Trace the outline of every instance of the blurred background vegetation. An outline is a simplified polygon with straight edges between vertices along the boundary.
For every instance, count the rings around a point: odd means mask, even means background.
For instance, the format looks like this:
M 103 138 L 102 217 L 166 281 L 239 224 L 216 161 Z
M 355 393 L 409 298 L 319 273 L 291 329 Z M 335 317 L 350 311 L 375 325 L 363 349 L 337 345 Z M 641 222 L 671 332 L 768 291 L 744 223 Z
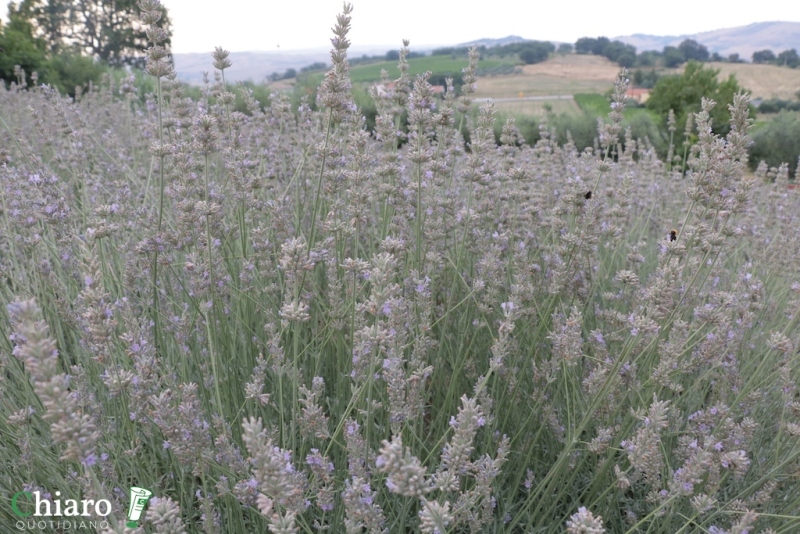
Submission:
M 631 86 L 649 92 L 646 102 L 629 101 L 623 126 L 630 127 L 633 139 L 646 137 L 661 157 L 665 158 L 671 135 L 679 145 L 683 140 L 687 117 L 699 111 L 701 95 L 711 96 L 717 103 L 712 116 L 714 132 L 721 135 L 728 133 L 729 106 L 736 91 L 749 88 L 737 80 L 735 74 L 721 75 L 719 66 L 735 66 L 744 62 L 736 53 L 722 58 L 694 40 L 686 39 L 677 46 L 666 46 L 660 51 L 637 51 L 634 46 L 603 37 L 582 37 L 573 44 L 527 41 L 478 47 L 481 54 L 477 75 L 501 88 L 530 73 L 530 68 L 551 61 L 564 62 L 590 56 L 630 70 Z M 139 16 L 135 0 L 114 0 L 112 7 L 100 0 L 24 0 L 8 4 L 8 23 L 0 23 L 0 77 L 8 87 L 48 84 L 73 97 L 99 83 L 105 77 L 118 85 L 125 79 L 133 85 L 141 102 L 153 88 L 153 81 L 140 70 L 145 64 L 146 34 L 135 22 Z M 542 85 L 544 92 L 568 93 L 573 102 L 553 101 L 531 102 L 522 90 L 498 107 L 497 139 L 506 119 L 513 116 L 527 144 L 534 144 L 538 139 L 544 122 L 561 144 L 570 139 L 579 150 L 594 146 L 598 119 L 608 115 L 611 90 L 598 90 L 598 84 Z M 800 91 L 794 95 L 755 100 L 750 113 L 755 122 L 750 164 L 754 168 L 763 160 L 772 168 L 788 162 L 792 175 L 796 172 L 800 150 Z M 263 106 L 267 106 L 274 91 L 290 91 L 295 110 L 305 98 L 313 108 L 327 64 L 320 62 L 272 74 L 264 80 L 239 82 L 228 89 L 237 94 L 235 110 L 248 113 L 242 94 L 247 91 Z M 368 90 L 381 79 L 381 71 L 387 71 L 391 79 L 397 75 L 398 51 L 391 50 L 382 55 L 350 59 L 354 99 L 367 118 L 367 127 L 372 130 L 377 111 Z M 468 46 L 435 48 L 430 55 L 412 51 L 408 58 L 411 77 L 429 72 L 429 84 L 444 87 L 450 78 L 457 93 L 461 88 L 461 70 L 466 64 Z M 797 51 L 793 49 L 781 51 L 760 50 L 753 53 L 749 66 L 768 65 L 787 73 L 800 67 Z M 165 7 L 159 25 L 168 34 L 166 45 L 170 45 L 171 23 Z M 199 99 L 204 89 L 187 84 L 186 95 Z M 671 109 L 675 116 L 674 132 L 670 132 L 667 120 Z M 485 100 L 500 101 L 489 91 Z M 507 101 L 516 100 L 525 105 L 513 106 Z M 609 87 L 613 77 L 608 75 L 604 87 Z M 531 84 L 543 81 L 532 74 Z

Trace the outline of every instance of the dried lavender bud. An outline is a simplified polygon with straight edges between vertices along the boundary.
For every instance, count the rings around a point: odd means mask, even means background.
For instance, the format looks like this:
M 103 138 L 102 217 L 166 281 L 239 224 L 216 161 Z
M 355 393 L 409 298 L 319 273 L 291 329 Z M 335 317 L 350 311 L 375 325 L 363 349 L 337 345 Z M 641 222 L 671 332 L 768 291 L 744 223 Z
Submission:
M 221 47 L 216 47 L 214 52 L 212 54 L 213 60 L 213 67 L 221 71 L 232 66 L 232 62 L 228 58 L 230 51 L 225 50 Z
M 584 507 L 580 507 L 577 513 L 573 514 L 566 524 L 568 534 L 605 534 L 606 530 L 603 526 L 603 522 L 601 517 L 596 517 Z

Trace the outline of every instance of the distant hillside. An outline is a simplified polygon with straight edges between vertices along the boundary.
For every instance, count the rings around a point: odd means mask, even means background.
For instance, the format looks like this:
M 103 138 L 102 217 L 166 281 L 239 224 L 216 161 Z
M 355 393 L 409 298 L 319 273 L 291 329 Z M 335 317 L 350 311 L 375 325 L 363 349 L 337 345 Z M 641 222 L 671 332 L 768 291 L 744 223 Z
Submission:
M 257 83 L 264 82 L 267 76 L 275 72 L 282 73 L 291 68 L 299 70 L 303 67 L 319 62 L 330 64 L 330 49 L 325 48 L 317 49 L 260 52 L 231 52 L 229 58 L 233 64 L 226 72 L 226 80 L 230 82 L 250 80 Z M 174 60 L 179 79 L 190 84 L 202 84 L 203 72 L 208 72 L 212 80 L 214 69 L 212 65 L 211 50 L 207 54 L 197 53 L 173 54 Z M 349 52 L 351 57 L 383 55 L 390 50 L 397 50 L 398 46 L 386 45 L 387 46 L 352 47 Z M 429 52 L 433 47 L 412 49 L 417 52 Z
M 226 81 L 243 81 L 250 80 L 257 83 L 263 82 L 267 76 L 274 72 L 282 73 L 289 68 L 298 69 L 316 62 L 330 62 L 329 51 L 324 49 L 313 50 L 278 52 L 231 52 L 229 57 L 233 65 L 226 72 Z M 203 72 L 208 72 L 213 81 L 213 69 L 211 53 L 204 54 L 200 53 L 174 54 L 174 60 L 179 79 L 191 84 L 201 84 L 203 79 Z
M 530 41 L 520 36 L 510 35 L 506 37 L 495 39 L 485 38 L 459 44 L 454 46 L 461 47 L 468 47 L 477 46 L 475 47 L 485 46 L 488 48 L 496 46 L 502 46 L 521 42 Z
M 792 48 L 800 51 L 800 22 L 763 22 L 735 28 L 723 29 L 690 35 L 670 36 L 658 36 L 639 34 L 613 38 L 635 46 L 639 52 L 647 50 L 661 50 L 668 45 L 676 46 L 686 39 L 694 39 L 704 45 L 712 52 L 716 52 L 725 57 L 732 53 L 738 53 L 742 59 L 749 61 L 754 51 L 770 49 L 777 53 Z M 258 83 L 274 72 L 283 73 L 289 68 L 300 69 L 305 66 L 319 62 L 330 63 L 329 49 L 258 52 L 231 52 L 232 67 L 225 71 L 227 81 L 251 80 Z M 179 79 L 194 84 L 202 83 L 202 72 L 213 72 L 210 49 L 207 54 L 174 54 Z M 531 40 L 515 35 L 497 39 L 485 38 L 459 44 L 454 46 L 500 46 Z M 395 45 L 353 47 L 350 51 L 350 57 L 383 55 L 388 51 L 397 49 Z M 411 48 L 414 52 L 429 53 L 436 46 L 427 45 Z
M 776 53 L 793 48 L 800 51 L 800 22 L 761 22 L 739 27 L 715 30 L 696 34 L 675 36 L 658 36 L 638 34 L 613 38 L 628 44 L 636 46 L 638 51 L 653 50 L 661 50 L 666 46 L 676 46 L 686 39 L 694 39 L 708 48 L 710 52 L 718 52 L 723 58 L 733 53 L 738 53 L 742 59 L 749 61 L 754 51 L 766 49 L 771 49 Z

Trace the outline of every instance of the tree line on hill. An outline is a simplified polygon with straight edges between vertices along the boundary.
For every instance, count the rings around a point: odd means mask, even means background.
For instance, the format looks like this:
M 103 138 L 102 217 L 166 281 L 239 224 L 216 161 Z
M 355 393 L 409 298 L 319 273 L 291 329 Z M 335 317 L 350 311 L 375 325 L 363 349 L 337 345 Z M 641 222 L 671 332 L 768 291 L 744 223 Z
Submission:
M 605 37 L 582 37 L 573 44 L 563 43 L 557 48 L 553 43 L 540 41 L 527 41 L 493 47 L 479 46 L 481 57 L 500 57 L 517 55 L 522 63 L 529 64 L 545 61 L 554 53 L 565 54 L 571 53 L 596 55 L 605 57 L 623 67 L 653 67 L 660 63 L 667 67 L 676 67 L 688 61 L 726 61 L 717 54 L 710 54 L 706 47 L 691 39 L 684 40 L 678 47 L 668 46 L 662 51 L 645 51 L 638 54 L 635 46 Z M 453 57 L 466 57 L 469 51 L 467 45 L 457 47 L 445 47 L 434 49 L 431 55 L 449 55 Z M 738 55 L 735 54 L 726 59 L 730 61 L 739 61 Z
M 293 68 L 288 68 L 282 73 L 274 72 L 267 76 L 267 80 L 272 82 L 281 80 L 294 78 L 298 75 L 298 71 Z M 327 64 L 323 62 L 315 62 L 300 69 L 299 73 L 304 73 L 324 70 L 328 68 Z
M 776 55 L 772 50 L 768 49 L 753 52 L 752 59 L 753 63 L 764 64 L 771 64 L 793 68 L 800 66 L 800 57 L 795 49 L 788 49 L 783 51 Z
M 669 68 L 675 68 L 689 61 L 741 63 L 745 61 L 736 52 L 725 57 L 716 52 L 710 52 L 707 47 L 692 39 L 686 39 L 677 46 L 665 46 L 661 51 L 649 50 L 637 53 L 635 46 L 601 36 L 601 37 L 583 37 L 577 40 L 574 46 L 563 42 L 557 49 L 553 43 L 538 41 L 526 41 L 500 46 L 489 47 L 483 46 L 478 47 L 482 57 L 518 55 L 520 61 L 526 64 L 538 63 L 548 59 L 556 50 L 560 54 L 572 53 L 595 55 L 605 57 L 621 66 L 626 68 L 663 66 Z M 772 64 L 794 68 L 800 66 L 800 57 L 795 49 L 789 49 L 776 54 L 771 50 L 762 50 L 752 53 L 752 63 Z M 444 47 L 433 50 L 432 55 L 450 55 L 454 57 L 464 57 L 468 54 L 469 46 Z
M 605 37 L 594 38 L 585 37 L 578 39 L 575 45 L 575 52 L 581 54 L 591 54 L 603 56 L 624 67 L 646 67 L 655 66 L 659 60 L 664 67 L 673 68 L 690 61 L 705 62 L 720 62 L 741 63 L 745 61 L 736 53 L 723 57 L 717 52 L 710 53 L 708 48 L 692 39 L 686 39 L 677 46 L 665 46 L 662 51 L 645 51 L 637 54 L 634 46 L 625 44 L 620 41 L 612 41 Z M 800 57 L 795 49 L 788 49 L 776 55 L 772 50 L 767 49 L 753 52 L 752 63 L 771 64 L 793 68 L 800 66 Z
M 612 41 L 606 37 L 593 38 L 584 36 L 576 41 L 575 50 L 577 54 L 591 54 L 605 57 L 623 67 L 652 67 L 659 63 L 666 67 L 673 68 L 689 61 L 705 62 L 710 61 L 724 61 L 718 54 L 710 54 L 708 48 L 692 39 L 686 39 L 677 46 L 667 46 L 661 51 L 648 50 L 637 54 L 636 47 L 617 40 Z M 738 61 L 738 55 L 734 57 L 729 57 L 728 60 Z
M 482 58 L 489 57 L 499 57 L 516 56 L 525 64 L 533 64 L 545 61 L 556 51 L 555 45 L 548 41 L 539 41 L 531 40 L 489 47 L 483 45 L 476 47 L 480 53 Z M 449 55 L 452 57 L 466 57 L 471 47 L 465 46 L 457 47 L 443 47 L 432 50 L 432 55 Z M 559 52 L 564 53 L 564 48 L 560 48 Z M 571 49 L 571 45 L 567 45 Z

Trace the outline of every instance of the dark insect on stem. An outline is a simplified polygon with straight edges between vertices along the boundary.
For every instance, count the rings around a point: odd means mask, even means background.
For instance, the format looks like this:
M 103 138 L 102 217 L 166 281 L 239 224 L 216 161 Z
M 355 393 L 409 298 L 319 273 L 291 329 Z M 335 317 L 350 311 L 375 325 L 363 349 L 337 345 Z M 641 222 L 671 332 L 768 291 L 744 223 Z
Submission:
M 669 240 L 672 241 L 676 241 L 677 239 L 677 231 L 674 229 L 672 229 L 669 234 Z
M 587 199 L 587 200 L 592 198 L 592 192 L 591 190 L 586 193 L 585 192 L 584 198 Z

